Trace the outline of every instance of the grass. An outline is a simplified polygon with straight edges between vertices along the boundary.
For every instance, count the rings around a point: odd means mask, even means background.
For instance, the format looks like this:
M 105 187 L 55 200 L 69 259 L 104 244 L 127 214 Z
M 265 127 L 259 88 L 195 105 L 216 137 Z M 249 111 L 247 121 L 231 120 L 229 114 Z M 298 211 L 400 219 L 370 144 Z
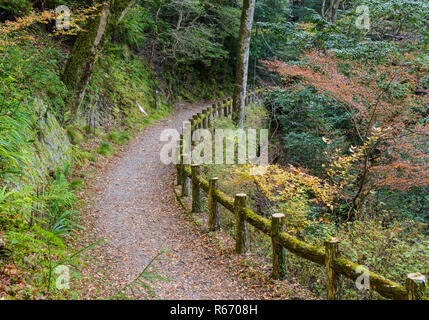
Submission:
M 130 139 L 130 135 L 128 131 L 116 132 L 115 131 L 108 134 L 107 134 L 106 138 L 112 142 L 118 145 L 123 145 L 127 144 Z
M 101 146 L 97 149 L 97 153 L 99 154 L 107 157 L 113 154 L 114 154 L 115 150 L 110 143 L 106 142 L 102 142 Z

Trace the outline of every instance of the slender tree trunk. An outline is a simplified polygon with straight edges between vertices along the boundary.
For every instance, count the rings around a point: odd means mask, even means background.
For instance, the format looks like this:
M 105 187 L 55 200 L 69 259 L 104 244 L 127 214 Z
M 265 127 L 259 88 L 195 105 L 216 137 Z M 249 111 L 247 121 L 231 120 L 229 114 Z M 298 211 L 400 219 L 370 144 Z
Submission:
M 78 111 L 82 103 L 97 60 L 101 45 L 103 36 L 107 26 L 107 22 L 110 11 L 110 5 L 105 5 L 101 10 L 101 15 L 90 19 L 85 26 L 85 31 L 80 33 L 77 38 L 73 47 L 65 68 L 62 79 L 71 92 L 71 95 L 68 100 L 68 104 L 71 112 L 71 122 L 77 119 Z
M 155 50 L 155 45 L 159 38 L 158 26 L 158 22 L 159 16 L 161 12 L 163 4 L 161 0 L 155 16 L 154 22 L 154 38 L 152 41 L 151 48 L 149 65 L 152 66 L 154 58 Z
M 244 0 L 241 21 L 238 49 L 238 57 L 234 92 L 233 97 L 233 119 L 235 123 L 241 127 L 243 126 L 245 112 L 245 99 L 247 87 L 249 56 L 251 35 L 255 5 L 255 0 Z
M 106 35 L 110 34 L 122 19 L 135 2 L 134 0 L 113 0 L 102 6 L 100 15 L 90 19 L 85 26 L 86 31 L 79 34 L 73 47 L 62 76 L 62 79 L 71 92 L 68 103 L 71 113 L 70 121 L 76 121 L 79 110 L 84 99 L 87 88 L 92 76 L 96 62 L 105 42 Z M 103 2 L 101 0 L 97 3 Z
M 321 15 L 324 19 L 326 15 L 325 8 L 326 0 L 323 0 L 322 5 L 321 11 Z

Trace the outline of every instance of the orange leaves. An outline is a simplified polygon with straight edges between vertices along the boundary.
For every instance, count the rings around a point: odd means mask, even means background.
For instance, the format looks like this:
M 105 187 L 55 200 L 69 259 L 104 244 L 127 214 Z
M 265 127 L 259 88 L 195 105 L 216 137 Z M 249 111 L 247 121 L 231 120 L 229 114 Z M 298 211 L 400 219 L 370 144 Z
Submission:
M 365 120 L 369 121 L 374 110 L 376 111 L 376 119 L 389 116 L 399 110 L 401 110 L 403 105 L 408 105 L 412 103 L 429 103 L 428 97 L 419 97 L 412 94 L 420 75 L 413 72 L 409 72 L 406 66 L 398 65 L 394 66 L 376 65 L 368 65 L 360 64 L 349 61 L 342 61 L 334 56 L 332 53 L 324 54 L 321 52 L 314 50 L 305 54 L 304 62 L 298 65 L 290 65 L 278 60 L 263 62 L 269 71 L 278 73 L 284 78 L 297 77 L 301 79 L 302 83 L 313 86 L 319 90 L 327 93 L 340 102 L 354 109 L 349 111 L 358 111 L 358 115 Z M 395 97 L 388 92 L 388 88 L 395 83 L 401 83 L 406 96 Z M 352 71 L 348 77 L 339 71 L 339 64 L 347 63 Z M 385 85 L 379 84 L 382 79 Z
M 350 149 L 351 155 L 342 156 L 338 154 L 328 173 L 333 181 L 337 181 L 341 188 L 351 184 L 353 179 L 352 170 L 361 167 L 370 175 L 367 181 L 372 184 L 371 188 L 388 187 L 401 190 L 416 186 L 426 185 L 429 181 L 427 142 L 429 134 L 429 125 L 424 119 L 426 110 L 429 105 L 429 96 L 416 95 L 414 92 L 420 79 L 425 75 L 424 71 L 411 69 L 407 64 L 396 63 L 381 65 L 375 65 L 341 60 L 331 53 L 324 53 L 314 50 L 306 53 L 303 60 L 298 64 L 289 65 L 279 60 L 263 62 L 267 69 L 280 75 L 286 80 L 298 78 L 303 85 L 309 85 L 334 98 L 345 108 L 353 125 L 355 135 L 360 141 L 360 149 Z M 343 65 L 348 65 L 347 73 L 341 71 Z

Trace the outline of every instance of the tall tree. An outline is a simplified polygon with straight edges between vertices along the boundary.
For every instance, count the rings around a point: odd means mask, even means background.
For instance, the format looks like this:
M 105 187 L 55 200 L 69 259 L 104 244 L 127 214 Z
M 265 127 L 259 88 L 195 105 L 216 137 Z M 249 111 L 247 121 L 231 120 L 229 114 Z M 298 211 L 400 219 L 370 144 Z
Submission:
M 233 97 L 233 121 L 242 128 L 245 115 L 245 99 L 247 88 L 249 57 L 251 34 L 256 0 L 244 0 L 243 5 L 240 30 L 239 38 L 237 63 L 235 85 Z
M 104 2 L 104 0 L 98 0 L 97 3 L 101 5 L 100 14 L 90 19 L 85 27 L 86 31 L 79 34 L 73 47 L 65 68 L 62 78 L 65 83 L 72 93 L 68 102 L 71 113 L 70 120 L 74 121 L 77 117 L 79 109 L 84 99 L 87 88 L 92 76 L 97 59 L 105 41 L 106 36 L 110 34 L 112 30 L 116 27 L 135 2 L 135 0 L 112 0 L 109 2 Z

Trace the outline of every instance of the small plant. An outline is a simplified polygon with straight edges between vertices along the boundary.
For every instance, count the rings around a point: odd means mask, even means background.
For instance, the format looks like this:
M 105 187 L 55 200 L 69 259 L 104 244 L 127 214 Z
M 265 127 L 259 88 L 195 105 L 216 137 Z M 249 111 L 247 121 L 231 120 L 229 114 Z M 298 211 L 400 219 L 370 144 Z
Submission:
M 169 279 L 160 275 L 160 271 L 154 266 L 155 262 L 164 261 L 170 261 L 171 255 L 166 248 L 163 248 L 146 266 L 144 269 L 136 278 L 119 290 L 117 292 L 111 299 L 121 299 L 128 300 L 132 299 L 141 298 L 147 299 L 157 297 L 156 293 L 151 286 L 152 283 L 157 280 L 164 281 L 168 281 Z M 162 257 L 167 254 L 167 259 Z
M 107 135 L 107 139 L 108 139 L 112 142 L 119 145 L 124 145 L 130 140 L 130 136 L 127 130 L 122 132 L 112 132 Z
M 80 144 L 84 141 L 84 137 L 82 133 L 81 133 L 79 129 L 73 126 L 69 126 L 66 131 L 71 143 L 75 145 L 79 145 Z
M 73 191 L 73 187 L 67 179 L 70 173 L 71 168 L 71 164 L 66 164 L 62 172 L 59 168 L 57 171 L 55 180 L 52 181 L 44 196 L 48 210 L 47 229 L 48 230 L 57 236 L 66 236 L 72 234 L 70 233 L 81 227 L 75 222 L 77 219 L 78 211 L 72 209 L 73 207 L 77 199 L 77 198 Z
M 97 153 L 101 155 L 106 156 L 106 157 L 114 153 L 114 149 L 111 145 L 111 144 L 107 142 L 103 142 L 99 148 L 97 149 Z

